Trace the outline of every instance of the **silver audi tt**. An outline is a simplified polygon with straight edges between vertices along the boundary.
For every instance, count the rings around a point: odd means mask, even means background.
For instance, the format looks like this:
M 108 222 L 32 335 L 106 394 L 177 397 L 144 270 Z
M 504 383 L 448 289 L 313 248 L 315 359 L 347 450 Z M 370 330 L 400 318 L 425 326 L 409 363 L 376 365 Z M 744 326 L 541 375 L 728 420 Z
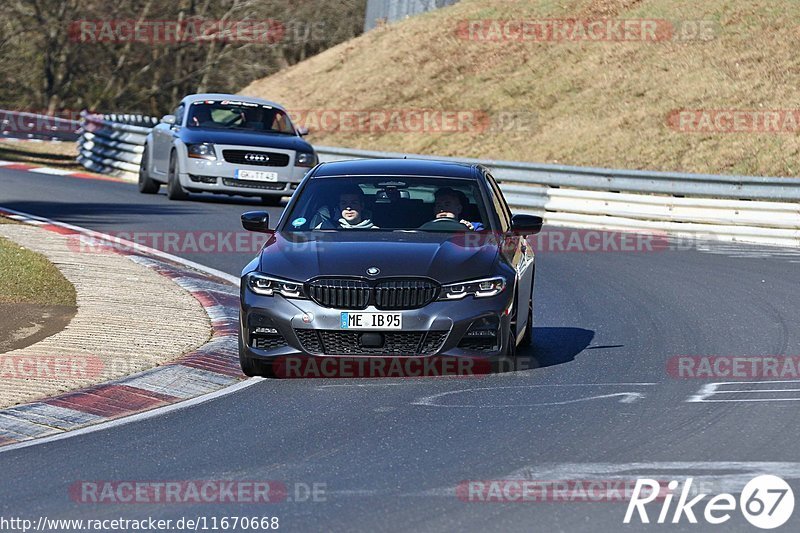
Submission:
M 157 192 L 162 184 L 166 184 L 168 197 L 173 200 L 185 200 L 190 192 L 203 192 L 260 197 L 265 204 L 277 205 L 283 196 L 290 196 L 307 172 L 317 164 L 317 156 L 311 145 L 302 138 L 309 130 L 295 127 L 285 109 L 276 103 L 256 98 L 225 94 L 198 94 L 186 96 L 177 106 L 173 114 L 164 116 L 161 121 L 147 136 L 139 172 L 139 189 L 141 193 L 152 194 Z

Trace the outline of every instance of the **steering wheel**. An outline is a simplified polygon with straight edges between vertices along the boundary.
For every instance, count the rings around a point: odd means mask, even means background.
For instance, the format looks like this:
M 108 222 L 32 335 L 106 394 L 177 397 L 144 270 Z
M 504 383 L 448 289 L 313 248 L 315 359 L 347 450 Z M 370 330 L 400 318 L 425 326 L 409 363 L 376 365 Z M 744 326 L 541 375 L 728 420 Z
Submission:
M 232 126 L 238 122 L 236 121 L 241 121 L 241 123 L 244 123 L 244 120 L 242 114 L 239 114 L 223 122 L 224 127 L 228 127 Z
M 423 224 L 417 229 L 427 231 L 442 231 L 446 232 L 467 231 L 467 227 L 463 224 L 456 220 L 451 218 L 437 218 Z

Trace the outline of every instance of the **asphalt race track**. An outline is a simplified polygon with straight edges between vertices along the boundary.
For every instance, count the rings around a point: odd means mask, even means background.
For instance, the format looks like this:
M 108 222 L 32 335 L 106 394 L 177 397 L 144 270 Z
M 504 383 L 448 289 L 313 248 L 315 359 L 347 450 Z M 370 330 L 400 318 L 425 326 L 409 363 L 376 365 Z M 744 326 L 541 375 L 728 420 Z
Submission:
M 113 428 L 21 449 L 0 452 L 0 509 L 3 516 L 63 518 L 278 516 L 282 531 L 496 530 L 501 531 L 620 531 L 627 503 L 571 501 L 508 503 L 462 501 L 456 489 L 462 481 L 519 478 L 542 480 L 632 479 L 646 474 L 662 480 L 694 478 L 724 487 L 731 480 L 767 472 L 784 477 L 800 496 L 800 428 L 799 392 L 747 394 L 708 392 L 708 380 L 675 378 L 666 371 L 669 357 L 683 355 L 800 355 L 800 254 L 771 247 L 699 244 L 655 252 L 543 252 L 537 255 L 534 347 L 522 358 L 537 369 L 460 379 L 267 380 L 206 403 Z M 0 169 L 0 205 L 104 232 L 240 231 L 239 214 L 261 206 L 255 200 L 202 197 L 190 202 L 169 202 L 164 195 L 138 195 L 135 185 L 38 174 Z M 286 502 L 265 504 L 94 504 L 73 502 L 69 487 L 80 480 L 141 481 L 176 480 L 272 480 L 284 482 L 290 491 Z M 236 275 L 256 253 L 179 253 L 193 261 Z M 636 520 L 624 530 L 755 530 L 737 511 L 725 526 L 693 525 L 684 520 L 677 526 L 644 525 Z M 319 502 L 306 501 L 306 486 L 325 491 Z M 760 384 L 738 384 L 735 390 L 767 388 Z M 784 528 L 797 531 L 796 515 Z M 660 507 L 649 511 L 653 522 Z

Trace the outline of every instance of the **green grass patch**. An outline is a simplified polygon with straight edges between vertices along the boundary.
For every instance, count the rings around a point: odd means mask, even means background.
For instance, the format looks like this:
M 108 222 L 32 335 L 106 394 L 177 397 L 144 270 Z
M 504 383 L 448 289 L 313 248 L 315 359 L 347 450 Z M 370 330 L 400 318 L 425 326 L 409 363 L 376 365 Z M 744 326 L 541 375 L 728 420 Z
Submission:
M 26 249 L 9 240 L 0 237 L 0 291 L 0 304 L 14 304 L 23 303 L 34 304 L 76 306 L 76 293 L 73 286 L 54 265 L 42 255 Z M 9 223 L 7 219 L 0 217 L 0 223 Z

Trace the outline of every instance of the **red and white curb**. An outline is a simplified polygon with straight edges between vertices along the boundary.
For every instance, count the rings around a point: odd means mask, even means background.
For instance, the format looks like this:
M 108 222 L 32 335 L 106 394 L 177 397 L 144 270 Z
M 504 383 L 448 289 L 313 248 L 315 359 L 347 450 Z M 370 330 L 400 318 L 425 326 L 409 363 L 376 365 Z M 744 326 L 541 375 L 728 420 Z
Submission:
M 199 301 L 211 319 L 212 337 L 206 344 L 170 363 L 120 379 L 69 392 L 55 397 L 0 410 L 0 447 L 61 434 L 212 394 L 245 380 L 238 363 L 238 280 L 234 277 L 158 251 L 85 229 L 0 207 L 0 215 L 14 220 L 73 238 L 85 236 L 94 242 L 107 242 L 111 251 L 125 255 L 130 259 L 169 278 L 189 292 Z
M 128 183 L 131 182 L 118 177 L 102 175 L 91 173 L 78 171 L 74 171 L 18 162 L 0 160 L 0 169 L 34 172 L 35 173 L 75 178 Z

